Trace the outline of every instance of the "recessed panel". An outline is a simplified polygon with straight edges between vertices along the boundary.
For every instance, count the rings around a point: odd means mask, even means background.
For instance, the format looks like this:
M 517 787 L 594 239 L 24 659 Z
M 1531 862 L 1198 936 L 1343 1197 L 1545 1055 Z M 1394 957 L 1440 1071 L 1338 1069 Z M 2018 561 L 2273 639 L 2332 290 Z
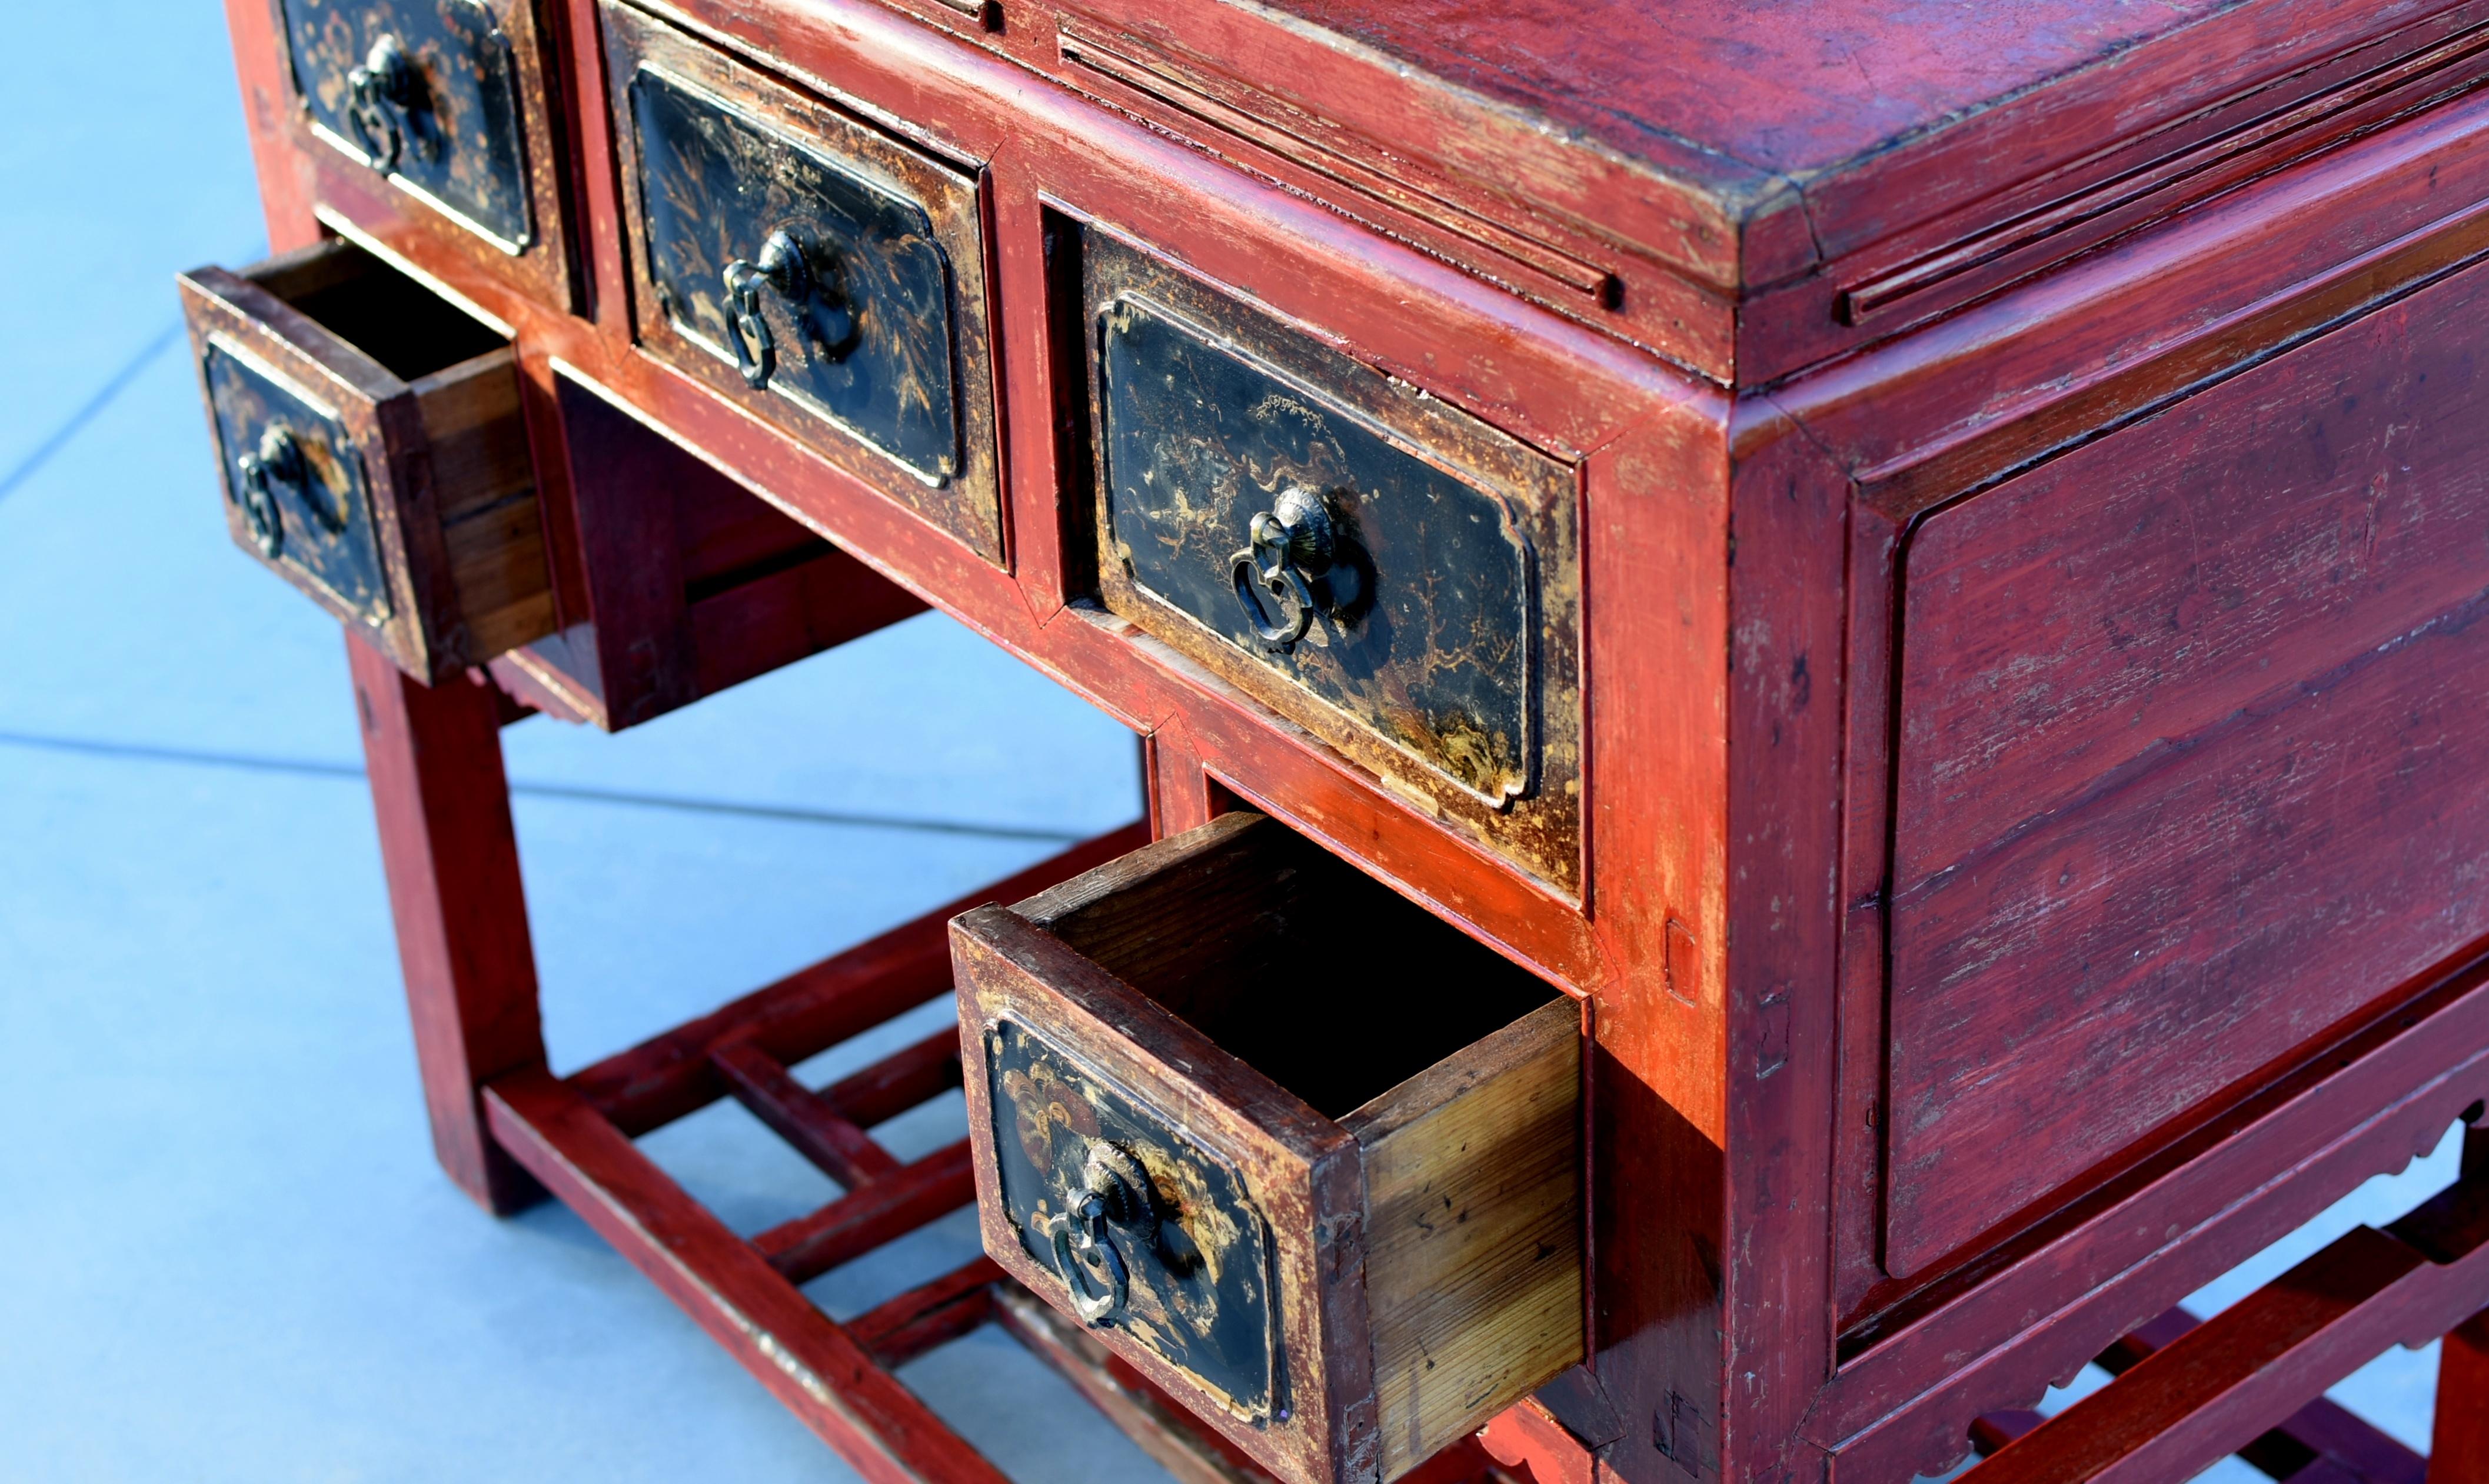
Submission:
M 2274 1065 L 2489 934 L 2489 432 L 2474 344 L 2481 289 L 2393 306 L 1924 522 L 1905 550 L 1892 881 L 1886 1266 L 1904 1276 L 2085 1186 L 2107 1165 L 2217 1109 Z
M 800 88 L 652 16 L 610 0 L 602 8 L 636 335 L 642 350 L 999 566 L 1007 556 L 987 297 L 981 173 L 857 114 L 841 100 Z M 837 480 L 805 492 L 828 496 Z
M 630 85 L 651 273 L 661 307 L 676 326 L 729 364 L 751 365 L 760 338 L 736 316 L 758 310 L 775 358 L 767 388 L 820 412 L 930 483 L 946 482 L 958 469 L 951 281 L 947 261 L 925 209 L 789 134 L 770 129 L 658 71 L 644 68 Z M 790 294 L 772 284 L 740 309 L 727 287 L 730 264 L 756 262 L 776 235 L 803 243 L 809 293 Z
M 1105 604 L 1164 639 L 1560 892 L 1578 893 L 1581 879 L 1580 586 L 1577 470 L 1398 379 L 1382 374 L 1259 304 L 1204 281 L 1104 231 L 1091 229 L 1083 243 L 1097 471 L 1098 575 Z

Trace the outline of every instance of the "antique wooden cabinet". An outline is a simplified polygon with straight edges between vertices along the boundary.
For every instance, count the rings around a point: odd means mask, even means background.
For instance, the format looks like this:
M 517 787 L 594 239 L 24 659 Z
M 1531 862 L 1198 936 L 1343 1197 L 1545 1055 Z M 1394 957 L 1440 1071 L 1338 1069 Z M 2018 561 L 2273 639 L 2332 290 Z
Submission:
M 2481 0 L 227 0 L 273 240 L 287 256 L 188 288 L 236 534 L 362 631 L 355 664 L 437 1142 L 454 1177 L 500 1212 L 551 1189 L 599 1227 L 872 1479 L 993 1477 L 889 1369 L 988 1320 L 1011 1327 L 1186 1478 L 1360 1484 L 1525 1470 L 1542 1484 L 1908 1480 L 1982 1449 L 1990 1480 L 2181 1480 L 2234 1450 L 2281 1477 L 2489 1481 L 2489 1133 L 2448 1192 L 2197 1327 L 2174 1303 L 2489 1102 L 2489 4 Z M 545 1065 L 494 726 L 529 707 L 622 726 L 931 604 L 1073 687 L 1143 739 L 1151 818 L 607 1061 L 558 1076 Z M 823 1211 L 749 1238 L 726 1230 L 632 1150 L 633 1135 L 731 1095 L 845 1187 Z M 975 1198 L 990 1259 L 836 1325 L 792 1286 Z M 2448 1334 L 2427 1461 L 2317 1399 L 2373 1354 Z M 324 262 L 423 298 L 465 357 L 403 365 L 300 300 Z M 786 1067 L 957 985 L 963 1028 L 824 1090 Z M 501 482 L 463 491 L 423 388 L 449 367 L 496 389 Z M 866 1130 L 964 1078 L 968 1137 L 902 1167 Z M 491 549 L 534 586 L 473 599 L 451 532 L 471 509 L 528 525 Z M 344 549 L 329 450 L 353 443 L 379 542 Z M 2045 1425 L 2019 1410 L 2098 1356 L 2121 1379 Z

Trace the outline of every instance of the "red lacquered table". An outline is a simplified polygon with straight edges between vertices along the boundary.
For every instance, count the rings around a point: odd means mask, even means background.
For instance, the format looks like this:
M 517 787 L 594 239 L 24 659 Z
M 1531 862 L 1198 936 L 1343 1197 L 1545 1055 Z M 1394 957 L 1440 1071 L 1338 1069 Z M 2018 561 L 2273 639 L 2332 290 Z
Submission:
M 554 1193 L 579 1211 L 869 1478 L 991 1478 L 890 1368 L 980 1324 L 1006 1324 L 1187 1479 L 1902 1482 L 1981 1450 L 1983 1480 L 2181 1480 L 2233 1452 L 2280 1478 L 2489 1480 L 2489 427 L 2479 365 L 2489 235 L 2489 3 L 2419 0 L 1377 4 L 1377 0 L 229 0 L 276 260 L 185 280 L 236 538 L 346 623 L 424 1081 L 443 1164 L 495 1213 Z M 1150 817 L 587 1069 L 547 1067 L 497 730 L 526 713 L 627 728 L 931 605 L 1121 719 L 1142 740 Z M 768 1233 L 730 1233 L 633 1148 L 640 1133 L 731 1096 L 833 1177 L 839 1200 Z M 2475 1126 L 2456 1184 L 2200 1323 L 2171 1305 L 2462 1122 Z M 841 1325 L 795 1286 L 973 1200 L 990 1256 Z M 2373 1355 L 2447 1336 L 2427 1460 L 2320 1398 Z M 823 1090 L 787 1069 L 959 985 L 964 1038 L 938 1037 Z M 969 1136 L 902 1165 L 868 1130 L 966 1079 Z M 2021 1410 L 2097 1356 L 2118 1380 L 2046 1422 Z

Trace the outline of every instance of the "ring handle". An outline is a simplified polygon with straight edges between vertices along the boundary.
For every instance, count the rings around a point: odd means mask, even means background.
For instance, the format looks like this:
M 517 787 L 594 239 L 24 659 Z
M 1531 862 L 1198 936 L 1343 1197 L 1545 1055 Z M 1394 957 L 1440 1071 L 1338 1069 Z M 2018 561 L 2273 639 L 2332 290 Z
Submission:
M 1254 548 L 1238 552 L 1232 561 L 1232 582 L 1248 628 L 1267 648 L 1277 653 L 1289 653 L 1310 631 L 1315 610 L 1315 599 L 1302 574 L 1286 562 L 1266 569 L 1260 566 Z M 1255 590 L 1257 585 L 1269 591 L 1280 610 L 1279 621 L 1272 621 Z
M 1054 1265 L 1067 1285 L 1075 1315 L 1087 1326 L 1105 1325 L 1128 1304 L 1130 1289 L 1130 1270 L 1114 1241 L 1100 1200 L 1092 1196 L 1077 1212 L 1054 1215 L 1049 1222 Z
M 1274 500 L 1272 509 L 1255 514 L 1248 525 L 1249 545 L 1231 559 L 1231 574 L 1236 595 L 1249 630 L 1272 653 L 1288 654 L 1309 635 L 1319 603 L 1311 581 L 1331 570 L 1336 540 L 1333 525 L 1320 494 L 1302 486 L 1291 486 Z M 1268 592 L 1279 611 L 1274 622 L 1256 589 Z
M 299 438 L 281 422 L 266 427 L 256 451 L 243 453 L 237 461 L 240 476 L 240 502 L 246 526 L 263 556 L 273 560 L 284 550 L 284 522 L 273 486 L 284 485 L 293 488 L 298 500 L 327 526 L 327 514 L 307 499 L 308 469 Z M 341 520 L 330 533 L 343 528 Z
M 756 259 L 737 258 L 727 265 L 722 275 L 730 320 L 729 334 L 739 371 L 747 385 L 756 390 L 766 388 L 778 368 L 775 335 L 761 310 L 761 289 L 768 288 L 783 300 L 821 360 L 839 361 L 851 353 L 860 339 L 856 315 L 837 282 L 836 261 L 820 252 L 798 228 L 782 227 L 769 234 Z
M 374 42 L 363 63 L 348 72 L 349 98 L 346 120 L 374 167 L 386 174 L 396 170 L 412 139 L 415 155 L 428 159 L 438 153 L 438 142 L 428 132 L 414 127 L 420 97 L 419 77 L 410 55 L 395 34 L 384 33 Z
M 1155 1240 L 1160 1219 L 1152 1183 L 1143 1165 L 1130 1151 L 1101 1139 L 1089 1139 L 1080 1169 L 1080 1187 L 1072 1194 L 1066 1211 L 1043 1218 L 1041 1225 L 1056 1270 L 1065 1282 L 1074 1314 L 1087 1326 L 1110 1325 L 1129 1303 L 1131 1270 L 1123 1245 L 1136 1242 L 1142 1250 Z
M 764 280 L 754 263 L 738 258 L 727 265 L 723 274 L 730 323 L 729 335 L 740 373 L 749 387 L 764 390 L 776 370 L 775 335 L 760 311 L 759 287 Z

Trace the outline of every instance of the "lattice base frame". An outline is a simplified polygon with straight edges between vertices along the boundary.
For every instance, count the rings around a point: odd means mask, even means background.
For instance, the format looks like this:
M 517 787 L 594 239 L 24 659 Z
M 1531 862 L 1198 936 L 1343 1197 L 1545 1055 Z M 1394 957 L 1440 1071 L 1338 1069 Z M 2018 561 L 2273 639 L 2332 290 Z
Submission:
M 818 1309 L 798 1287 L 975 1201 L 966 1140 L 903 1163 L 867 1130 L 958 1085 L 961 1065 L 956 1030 L 942 1030 L 818 1091 L 802 1085 L 788 1069 L 951 990 L 946 923 L 963 904 L 952 904 L 566 1078 L 529 1069 L 488 1081 L 481 1096 L 493 1140 L 661 1288 L 873 1484 L 1004 1484 L 1005 1475 L 893 1375 L 898 1366 L 992 1322 L 1049 1364 L 1184 1484 L 1270 1484 L 1267 1473 L 983 1257 L 842 1324 Z M 734 1234 L 635 1146 L 633 1138 L 730 1096 L 841 1185 L 843 1193 L 816 1211 L 747 1239 Z M 976 895 L 973 901 L 1009 900 L 1143 842 L 1147 831 L 1134 825 Z M 1417 1484 L 1462 1484 L 1498 1471 L 1475 1443 L 1464 1443 L 1423 1468 Z

